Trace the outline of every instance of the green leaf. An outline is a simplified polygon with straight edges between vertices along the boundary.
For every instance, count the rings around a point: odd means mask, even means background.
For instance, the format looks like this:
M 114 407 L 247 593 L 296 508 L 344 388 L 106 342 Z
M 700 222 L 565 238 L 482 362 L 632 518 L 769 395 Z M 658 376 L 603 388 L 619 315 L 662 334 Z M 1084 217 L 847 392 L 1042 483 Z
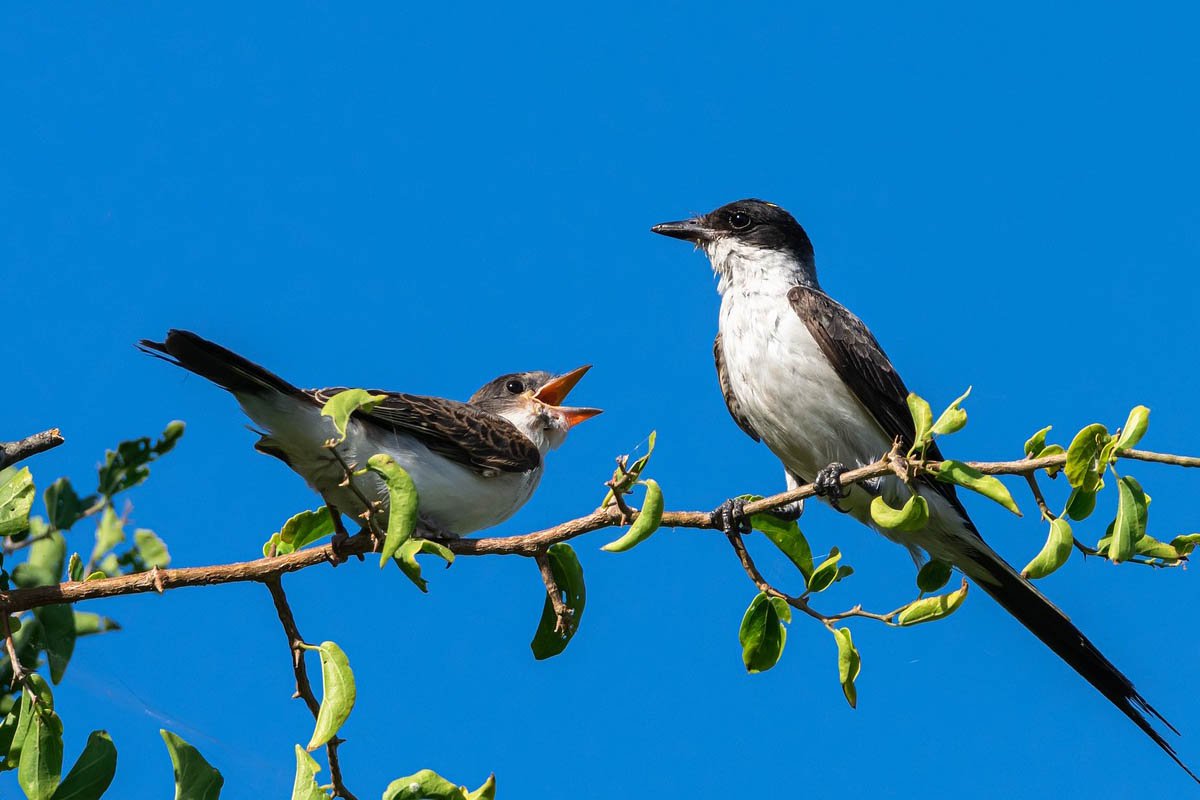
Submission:
M 832 547 L 828 558 L 819 565 L 813 572 L 811 577 L 807 582 L 807 588 L 809 592 L 818 593 L 823 591 L 835 582 L 838 576 L 838 563 L 842 557 L 838 547 Z
M 271 555 L 271 546 L 275 545 L 275 555 L 282 555 L 301 549 L 333 533 L 335 529 L 333 520 L 327 507 L 322 507 L 313 511 L 303 511 L 289 518 L 278 532 L 274 533 L 265 545 L 263 551 L 265 556 Z
M 6 470 L 0 474 L 0 537 L 11 536 L 25 531 L 29 526 L 29 515 L 36 492 L 31 473 L 26 466 L 18 470 Z
M 893 509 L 880 495 L 874 498 L 870 507 L 871 516 L 874 522 L 881 527 L 906 532 L 913 532 L 923 529 L 928 521 L 929 516 L 927 500 L 919 495 L 912 495 L 901 509 Z
M 21 747 L 18 765 L 18 782 L 29 800 L 50 800 L 60 782 L 63 755 L 62 722 L 51 706 L 40 704 L 22 709 L 22 718 L 28 713 L 29 721 Z
M 1064 514 L 1076 521 L 1082 521 L 1092 514 L 1095 508 L 1097 495 L 1095 491 L 1089 491 L 1079 488 L 1074 488 L 1067 501 Z
M 296 766 L 291 800 L 329 800 L 329 795 L 320 789 L 315 777 L 320 771 L 320 766 L 305 749 L 296 744 L 295 749 Z
M 1176 551 L 1181 558 L 1189 555 L 1200 541 L 1200 533 L 1192 533 L 1183 535 L 1177 536 L 1171 540 L 1170 544 Z
M 416 488 L 410 476 L 392 457 L 385 454 L 378 454 L 370 457 L 367 462 L 367 468 L 381 476 L 387 488 L 389 499 L 389 514 L 385 538 L 380 557 L 380 568 L 384 567 L 404 542 L 410 538 L 417 524 L 419 502 Z
M 135 544 L 138 552 L 147 569 L 151 569 L 155 567 L 164 568 L 170 564 L 170 556 L 165 543 L 151 530 L 143 529 L 136 529 L 134 535 Z
M 929 593 L 937 591 L 946 585 L 952 575 L 952 564 L 936 559 L 931 559 L 922 566 L 916 575 L 916 583 L 921 593 Z
M 58 583 L 63 573 L 66 560 L 66 546 L 64 536 L 58 532 L 52 532 L 35 542 L 29 548 L 29 554 L 26 564 L 22 565 L 40 569 L 53 578 L 47 583 Z M 42 536 L 42 531 L 34 530 L 35 535 Z
M 336 441 L 340 442 L 345 439 L 348 421 L 355 410 L 371 411 L 381 402 L 386 399 L 386 395 L 380 394 L 373 394 L 361 389 L 348 389 L 332 396 L 324 405 L 321 412 L 322 416 L 330 418 L 337 433 Z
M 19 703 L 6 713 L 0 724 L 0 771 L 5 771 L 12 768 L 8 763 L 8 757 L 12 750 L 12 745 L 20 718 L 21 707 Z M 16 753 L 19 758 L 19 748 Z
M 95 533 L 95 544 L 88 563 L 97 564 L 101 557 L 125 540 L 122 520 L 111 507 L 107 505 L 103 512 Z
M 972 387 L 968 387 L 966 391 L 944 410 L 932 428 L 932 433 L 938 435 L 949 435 L 961 430 L 967 423 L 967 412 L 960 408 L 960 404 L 970 395 Z
M 1036 433 L 1025 442 L 1024 449 L 1025 454 L 1029 457 L 1034 458 L 1040 457 L 1046 446 L 1046 436 L 1053 426 L 1047 426 Z
M 207 762 L 198 750 L 177 735 L 164 729 L 160 729 L 160 733 L 168 749 L 174 770 L 175 789 L 174 800 L 217 800 L 223 785 L 223 776 Z
M 915 393 L 910 392 L 907 396 L 906 400 L 914 425 L 913 450 L 917 449 L 928 441 L 933 424 L 932 411 L 929 403 Z
M 752 601 L 745 613 L 739 629 L 739 641 L 743 650 L 743 661 L 748 672 L 755 673 L 768 670 L 778 662 L 786 642 L 786 629 L 783 623 L 792 621 L 790 608 L 782 598 L 771 597 L 761 591 Z
M 959 608 L 965 600 L 968 590 L 968 584 L 964 578 L 960 589 L 941 595 L 919 599 L 909 604 L 897 617 L 897 624 L 901 626 L 910 626 L 947 617 Z
M 1045 447 L 1038 456 L 1041 457 L 1050 457 L 1064 454 L 1067 451 L 1060 445 L 1056 444 L 1052 444 Z M 1063 468 L 1062 466 L 1045 467 L 1045 472 L 1053 479 Z
M 121 442 L 116 451 L 106 451 L 105 463 L 99 468 L 98 493 L 109 497 L 142 483 L 149 475 L 148 464 L 171 450 L 184 433 L 184 423 L 174 420 L 166 428 L 161 439 L 154 443 L 147 437 Z
M 1148 427 L 1150 409 L 1139 404 L 1131 410 L 1116 445 L 1120 449 L 1134 448 L 1144 435 Z
M 614 470 L 613 481 L 616 485 L 616 489 L 622 493 L 626 493 L 636 484 L 645 468 L 654 450 L 656 442 L 656 431 L 652 431 L 649 435 L 647 441 L 647 450 L 645 454 L 636 460 L 624 470 L 618 469 Z M 614 495 L 611 487 L 601 504 L 601 508 L 607 507 L 613 501 Z
M 496 788 L 495 776 L 493 772 L 487 779 L 484 784 L 474 791 L 467 793 L 466 800 L 495 800 Z
M 323 692 L 314 732 L 306 748 L 310 752 L 325 744 L 335 736 L 350 714 L 356 698 L 356 689 L 353 675 L 344 651 L 334 642 L 328 640 L 317 647 L 308 647 L 319 651 L 321 661 Z
M 1024 568 L 1021 573 L 1023 577 L 1032 580 L 1044 578 L 1058 569 L 1066 563 L 1072 551 L 1074 540 L 1072 531 L 1067 521 L 1061 518 L 1051 520 L 1048 538 L 1040 551 Z
M 81 518 L 87 506 L 95 498 L 88 498 L 86 502 L 81 500 L 67 478 L 60 478 L 44 490 L 43 498 L 46 508 L 48 519 L 52 527 L 61 530 L 68 530 Z
M 646 487 L 645 499 L 639 514 L 627 532 L 616 540 L 602 546 L 601 549 L 608 552 L 625 552 L 650 537 L 659 528 L 664 508 L 664 498 L 658 483 L 651 478 L 643 482 Z
M 546 597 L 541 618 L 530 646 L 536 659 L 541 660 L 557 655 L 564 650 L 578 628 L 586 603 L 586 592 L 582 568 L 575 551 L 566 543 L 557 543 L 548 548 L 547 554 L 553 575 L 567 606 L 572 612 L 572 623 L 565 632 L 556 630 L 557 619 L 550 598 Z
M 810 546 L 800 530 L 797 521 L 786 522 L 768 513 L 753 514 L 750 519 L 751 526 L 765 535 L 797 568 L 805 578 L 806 584 L 813 572 L 813 559 Z
M 53 794 L 53 800 L 98 800 L 109 787 L 115 774 L 117 759 L 117 752 L 110 736 L 106 731 L 98 730 L 91 733 L 82 752 L 71 769 Z
M 1069 482 L 1072 487 L 1085 489 L 1087 491 L 1096 491 L 1100 483 L 1103 466 L 1098 463 L 1101 451 L 1111 438 L 1104 425 L 1094 423 L 1079 430 L 1068 449 L 1065 470 Z
M 999 504 L 1018 516 L 1022 515 L 1011 495 L 1002 482 L 994 476 L 986 475 L 964 463 L 952 460 L 946 460 L 939 465 L 936 477 L 944 482 L 953 483 L 981 494 Z
M 5 769 L 18 769 L 21 752 L 33 726 L 35 715 L 53 712 L 53 699 L 50 688 L 40 674 L 32 673 L 28 676 L 29 686 L 21 692 L 20 704 L 17 710 L 17 719 L 10 745 L 5 758 Z M 18 646 L 17 650 L 20 655 L 22 648 Z
M 1147 512 L 1145 495 L 1137 481 L 1126 475 L 1118 479 L 1118 507 L 1112 534 L 1112 541 L 1108 550 L 1108 557 L 1114 564 L 1126 561 L 1135 553 L 1137 542 L 1146 534 Z
M 466 795 L 462 788 L 448 781 L 433 771 L 426 769 L 407 777 L 400 778 L 391 782 L 384 791 L 382 800 L 466 800 Z
M 427 582 L 422 577 L 421 567 L 415 558 L 419 554 L 431 554 L 436 555 L 444 559 L 448 568 L 454 561 L 455 555 L 450 549 L 439 543 L 429 540 L 417 538 L 410 538 L 403 543 L 394 557 L 400 568 L 411 581 L 423 592 L 427 592 Z
M 855 682 L 861 671 L 861 660 L 858 652 L 853 643 L 851 633 L 848 628 L 832 628 L 838 649 L 838 666 L 839 680 L 848 703 L 852 708 L 856 708 L 857 696 Z
M 74 611 L 74 625 L 77 637 L 97 634 L 120 629 L 120 625 L 113 619 L 89 612 Z
M 83 572 L 84 566 L 81 558 L 78 553 L 72 553 L 68 562 L 68 576 L 70 581 L 77 582 L 83 580 Z
M 60 604 L 35 608 L 33 613 L 41 625 L 43 632 L 42 639 L 50 669 L 51 679 L 54 684 L 60 683 L 75 646 L 76 636 L 74 613 L 70 605 Z
M 1135 548 L 1137 555 L 1172 563 L 1180 561 L 1180 554 L 1172 545 L 1158 540 L 1147 534 L 1138 540 Z

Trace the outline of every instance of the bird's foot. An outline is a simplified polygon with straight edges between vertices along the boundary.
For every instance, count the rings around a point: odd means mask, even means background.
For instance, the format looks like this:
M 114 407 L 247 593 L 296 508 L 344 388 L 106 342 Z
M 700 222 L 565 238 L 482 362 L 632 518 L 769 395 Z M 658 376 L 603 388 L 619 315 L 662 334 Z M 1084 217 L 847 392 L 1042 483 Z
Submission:
M 784 522 L 795 522 L 801 517 L 804 511 L 804 499 L 802 498 L 791 503 L 766 513 Z
M 752 531 L 749 518 L 745 511 L 745 500 L 736 497 L 725 501 L 710 514 L 710 521 L 721 529 L 728 537 L 737 534 L 746 534 Z
M 833 462 L 818 472 L 813 482 L 814 492 L 817 496 L 827 500 L 832 507 L 842 513 L 847 513 L 848 509 L 842 508 L 838 501 L 850 495 L 848 491 L 841 485 L 841 476 L 849 470 L 839 462 Z
M 335 567 L 346 561 L 351 552 L 347 554 L 345 544 L 350 538 L 339 511 L 332 504 L 326 503 L 334 525 L 334 533 L 331 539 L 331 562 Z M 363 554 L 356 553 L 359 560 L 363 560 Z

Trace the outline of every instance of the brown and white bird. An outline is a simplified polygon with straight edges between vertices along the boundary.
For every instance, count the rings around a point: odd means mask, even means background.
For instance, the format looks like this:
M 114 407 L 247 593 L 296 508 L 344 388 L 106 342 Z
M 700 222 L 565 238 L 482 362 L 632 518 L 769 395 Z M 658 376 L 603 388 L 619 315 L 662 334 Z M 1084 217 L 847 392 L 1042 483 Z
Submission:
M 559 376 L 540 371 L 506 374 L 486 383 L 465 403 L 443 398 L 374 390 L 387 398 L 370 410 L 352 414 L 344 441 L 335 447 L 345 463 L 363 465 L 370 456 L 388 454 L 409 473 L 418 492 L 420 520 L 431 532 L 459 537 L 505 521 L 528 501 L 541 479 L 546 453 L 562 444 L 572 426 L 602 412 L 598 409 L 563 406 L 564 399 L 590 367 L 585 366 Z M 141 340 L 140 349 L 204 377 L 232 393 L 262 435 L 255 449 L 281 459 L 339 512 L 356 517 L 367 510 L 352 488 L 344 484 L 345 470 L 325 443 L 335 435 L 331 420 L 321 414 L 324 403 L 347 387 L 302 390 L 246 358 L 188 331 L 170 330 L 163 342 Z M 370 500 L 387 503 L 386 487 L 374 473 L 354 477 L 356 487 Z
M 875 462 L 890 450 L 896 438 L 911 446 L 916 431 L 905 401 L 909 391 L 865 323 L 820 289 L 812 246 L 804 229 L 787 211 L 773 204 L 751 199 L 731 203 L 702 216 L 653 226 L 653 232 L 690 242 L 705 251 L 718 278 L 721 307 L 714 352 L 719 382 L 731 416 L 746 434 L 767 445 L 783 464 L 789 488 L 812 481 L 825 500 L 921 557 L 924 553 L 955 565 L 1107 698 L 1196 780 L 1148 718 L 1152 716 L 1171 727 L 1070 619 L 985 543 L 950 484 L 924 478 L 916 489 L 929 503 L 930 523 L 920 531 L 904 533 L 875 526 L 869 510 L 873 497 L 881 495 L 896 508 L 909 498 L 909 490 L 893 475 L 841 489 L 840 473 Z M 713 513 L 727 526 L 745 526 L 744 514 L 735 500 Z M 942 459 L 935 444 L 926 451 L 933 460 Z

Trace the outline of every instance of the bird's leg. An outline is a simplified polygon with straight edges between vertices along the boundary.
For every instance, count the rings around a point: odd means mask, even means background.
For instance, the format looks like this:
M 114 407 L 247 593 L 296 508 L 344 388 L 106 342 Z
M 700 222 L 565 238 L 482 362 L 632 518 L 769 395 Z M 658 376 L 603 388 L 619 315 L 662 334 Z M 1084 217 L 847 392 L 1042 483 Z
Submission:
M 334 533 L 331 540 L 332 560 L 334 567 L 346 560 L 346 554 L 342 552 L 343 545 L 350 538 L 346 529 L 340 512 L 328 498 L 322 495 L 334 525 Z
M 752 529 L 748 516 L 745 511 L 745 500 L 736 497 L 725 501 L 710 514 L 710 520 L 712 524 L 719 527 L 728 536 L 750 533 Z
M 842 513 L 848 513 L 848 509 L 842 508 L 838 501 L 850 495 L 841 484 L 840 480 L 842 475 L 849 470 L 839 462 L 833 462 L 818 472 L 813 482 L 814 492 L 817 496 L 826 499 L 833 508 Z

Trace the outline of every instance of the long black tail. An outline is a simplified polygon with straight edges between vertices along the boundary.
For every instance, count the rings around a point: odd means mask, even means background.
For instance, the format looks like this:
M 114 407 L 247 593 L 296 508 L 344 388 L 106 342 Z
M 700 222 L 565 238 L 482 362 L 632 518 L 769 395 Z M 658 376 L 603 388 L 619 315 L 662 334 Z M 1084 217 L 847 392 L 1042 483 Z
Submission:
M 981 540 L 971 542 L 955 560 L 956 564 L 986 592 L 1126 715 L 1194 780 L 1200 783 L 1200 778 L 1179 758 L 1174 749 L 1151 724 L 1146 715 L 1152 715 L 1174 733 L 1179 733 L 1134 687 L 1130 680 L 1100 652 L 1098 648 L 1072 623 L 1068 617 Z
M 296 387 L 264 368 L 225 348 L 188 331 L 173 329 L 168 331 L 165 342 L 158 342 L 142 339 L 137 346 L 144 352 L 182 367 L 207 379 L 235 394 L 255 394 L 267 391 L 293 395 L 303 394 Z

